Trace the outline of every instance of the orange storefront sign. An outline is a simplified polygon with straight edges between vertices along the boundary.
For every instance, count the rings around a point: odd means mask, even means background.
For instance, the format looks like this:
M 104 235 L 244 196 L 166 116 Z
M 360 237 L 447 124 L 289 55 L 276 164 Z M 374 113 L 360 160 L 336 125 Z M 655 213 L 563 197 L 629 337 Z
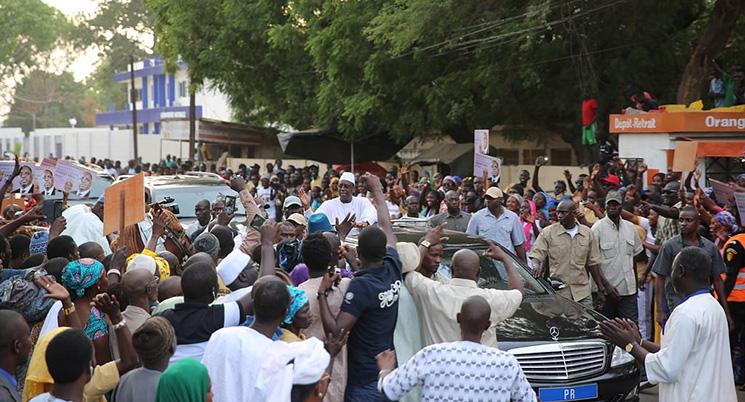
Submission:
M 699 132 L 745 132 L 745 113 L 729 112 L 672 112 L 666 113 L 629 114 L 612 114 L 609 118 L 609 133 L 654 133 Z

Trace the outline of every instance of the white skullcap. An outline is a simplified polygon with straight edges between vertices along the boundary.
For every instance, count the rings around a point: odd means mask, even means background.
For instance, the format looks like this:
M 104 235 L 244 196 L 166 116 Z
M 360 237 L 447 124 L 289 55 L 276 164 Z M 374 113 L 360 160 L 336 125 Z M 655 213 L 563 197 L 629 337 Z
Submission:
M 216 270 L 218 275 L 226 286 L 233 283 L 244 269 L 251 261 L 250 257 L 239 249 L 234 249 L 231 253 L 226 256 L 217 266 Z
M 127 266 L 127 271 L 130 271 L 138 269 L 142 269 L 146 270 L 155 276 L 156 268 L 156 264 L 155 259 L 149 256 L 142 254 L 138 254 L 131 260 Z
M 353 173 L 349 172 L 345 172 L 341 174 L 340 181 L 348 181 L 352 183 L 354 186 L 355 182 L 355 177 Z
M 314 337 L 304 341 L 302 347 L 298 348 L 294 357 L 294 366 L 292 383 L 299 385 L 307 385 L 316 383 L 321 379 L 326 370 L 330 361 L 330 354 L 325 350 L 323 342 Z
M 421 258 L 418 246 L 413 243 L 403 242 L 399 242 L 396 244 L 396 248 L 399 255 L 399 258 L 402 264 L 402 273 L 407 273 L 416 270 L 420 264 Z

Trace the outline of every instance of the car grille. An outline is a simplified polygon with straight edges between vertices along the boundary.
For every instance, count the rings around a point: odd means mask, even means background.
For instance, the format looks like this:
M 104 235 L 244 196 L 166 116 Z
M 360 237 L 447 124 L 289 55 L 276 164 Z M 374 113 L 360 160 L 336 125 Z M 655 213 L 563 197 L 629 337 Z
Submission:
M 606 366 L 607 352 L 605 344 L 600 342 L 578 342 L 574 343 L 556 343 L 517 348 L 509 350 L 517 359 L 528 380 L 571 380 L 591 376 L 602 372 Z

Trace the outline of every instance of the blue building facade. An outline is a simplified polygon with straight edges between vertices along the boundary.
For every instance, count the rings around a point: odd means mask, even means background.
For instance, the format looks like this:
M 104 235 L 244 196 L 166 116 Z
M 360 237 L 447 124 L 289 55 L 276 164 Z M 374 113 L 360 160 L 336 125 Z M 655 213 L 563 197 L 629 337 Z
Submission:
M 140 133 L 147 134 L 161 134 L 161 118 L 188 118 L 189 109 L 188 80 L 187 68 L 185 64 L 180 63 L 176 72 L 172 74 L 166 72 L 163 58 L 157 57 L 143 60 L 134 64 L 135 88 L 137 92 L 137 121 Z M 116 112 L 112 106 L 108 112 L 96 114 L 96 126 L 132 126 L 130 79 L 130 72 L 126 71 L 115 74 L 113 80 L 127 87 L 128 100 L 124 110 Z M 196 105 L 195 112 L 197 119 L 202 118 L 202 105 Z

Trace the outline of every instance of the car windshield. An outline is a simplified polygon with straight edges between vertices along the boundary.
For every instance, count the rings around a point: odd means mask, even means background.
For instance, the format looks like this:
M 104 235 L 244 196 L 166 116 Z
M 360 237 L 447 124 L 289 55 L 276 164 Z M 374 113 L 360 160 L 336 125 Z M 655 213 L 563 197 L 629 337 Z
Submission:
M 483 256 L 484 248 L 472 248 L 480 257 L 480 273 L 478 283 L 479 287 L 486 288 L 505 290 L 509 289 L 506 270 L 503 263 Z M 548 293 L 545 287 L 536 279 L 517 261 L 513 255 L 508 254 L 512 260 L 512 264 L 524 280 L 524 295 L 531 295 L 544 294 Z M 446 266 L 450 269 L 454 253 L 463 248 L 461 247 L 445 248 L 441 260 L 441 264 Z
M 165 188 L 154 187 L 153 192 L 153 202 L 158 202 L 163 201 L 166 196 L 174 198 L 174 202 L 179 208 L 178 218 L 195 218 L 194 206 L 201 200 L 207 200 L 212 203 L 219 198 L 226 196 L 233 196 L 238 197 L 237 193 L 224 184 L 199 186 L 169 186 Z M 245 215 L 245 210 L 239 199 L 236 199 L 237 215 Z

